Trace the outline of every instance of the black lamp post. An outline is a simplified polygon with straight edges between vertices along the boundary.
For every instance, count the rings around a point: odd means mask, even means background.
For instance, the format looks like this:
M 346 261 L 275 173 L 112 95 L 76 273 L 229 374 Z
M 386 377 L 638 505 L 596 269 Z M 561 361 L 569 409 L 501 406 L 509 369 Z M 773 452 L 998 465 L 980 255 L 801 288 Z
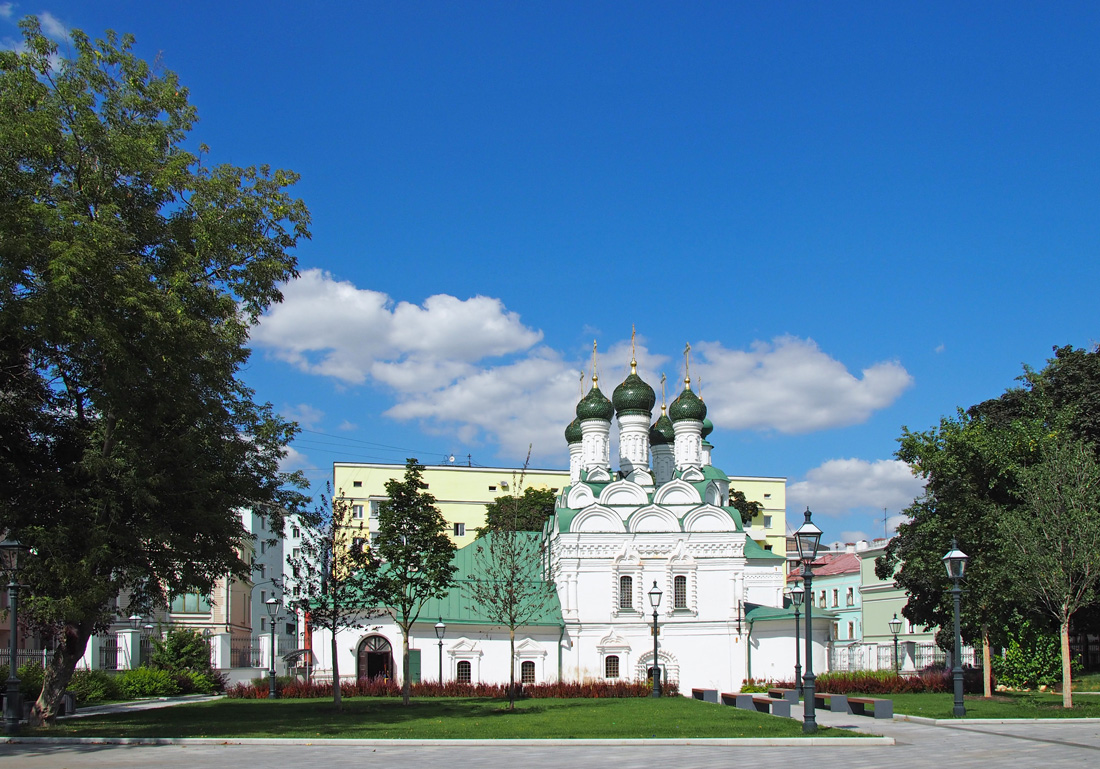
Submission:
M 442 685 L 443 681 L 443 639 L 445 634 L 446 626 L 440 617 L 438 621 L 434 626 L 436 635 L 438 640 L 439 658 L 439 680 Z
M 269 688 L 268 699 L 277 699 L 276 682 L 275 641 L 275 627 L 280 604 L 280 600 L 272 596 L 265 603 L 270 620 L 270 647 Z
M 653 609 L 653 635 L 654 641 L 653 684 L 653 690 L 651 696 L 657 698 L 661 697 L 661 684 L 660 680 L 661 674 L 658 655 L 658 608 L 660 604 L 663 593 L 659 588 L 655 580 L 653 586 L 648 593 L 649 600 Z
M 960 590 L 959 581 L 964 577 L 968 556 L 958 549 L 956 542 L 953 538 L 951 549 L 942 559 L 948 574 L 953 582 L 952 590 L 954 609 L 954 649 L 952 674 L 953 678 L 954 698 L 953 715 L 957 717 L 965 716 L 965 707 L 963 697 L 963 673 L 961 663 Z
M 895 613 L 892 619 L 888 623 L 890 630 L 893 635 L 894 653 L 894 659 L 895 675 L 899 675 L 900 671 L 900 666 L 898 650 L 898 635 L 901 629 L 902 622 Z
M 802 672 L 800 650 L 799 646 L 800 640 L 799 624 L 800 610 L 806 594 L 800 584 L 796 581 L 793 586 L 789 591 L 789 596 L 795 612 L 795 651 L 796 655 L 795 670 L 795 683 L 800 697 L 803 693 Z
M 812 665 L 812 602 L 806 601 L 806 637 L 805 642 L 806 672 L 803 677 L 804 707 L 803 733 L 816 733 L 815 694 L 815 678 Z M 816 557 L 822 532 L 811 520 L 812 513 L 807 506 L 804 522 L 795 533 L 796 543 L 800 559 L 803 565 L 803 576 L 804 588 L 807 594 L 812 594 L 812 564 Z
M 20 683 L 17 673 L 17 648 L 18 626 L 17 616 L 18 604 L 18 575 L 23 565 L 22 557 L 29 549 L 14 539 L 5 539 L 0 545 L 0 570 L 6 573 L 8 577 L 10 636 L 9 673 L 6 688 L 6 706 L 4 714 L 5 730 L 6 734 L 17 734 L 22 713 L 22 703 L 19 688 Z

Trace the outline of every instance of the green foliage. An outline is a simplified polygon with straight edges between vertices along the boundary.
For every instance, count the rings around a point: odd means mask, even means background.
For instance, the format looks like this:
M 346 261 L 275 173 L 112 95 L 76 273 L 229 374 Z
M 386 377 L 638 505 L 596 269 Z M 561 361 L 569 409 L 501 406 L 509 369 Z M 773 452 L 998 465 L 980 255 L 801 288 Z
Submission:
M 37 697 L 42 687 L 44 672 L 41 662 L 28 662 L 18 668 L 17 675 L 20 681 L 19 689 L 25 699 L 32 699 Z M 9 665 L 5 664 L 0 667 L 0 681 L 6 681 L 9 674 Z
M 298 176 L 264 166 L 244 168 L 204 164 L 188 134 L 198 118 L 175 74 L 134 57 L 132 37 L 109 33 L 97 42 L 76 29 L 62 48 L 43 35 L 36 18 L 24 19 L 22 49 L 0 51 L 0 378 L 0 528 L 37 550 L 25 569 L 27 618 L 58 631 L 58 662 L 48 668 L 41 703 L 54 708 L 91 635 L 111 620 L 111 602 L 125 589 L 135 605 L 162 603 L 167 593 L 206 592 L 225 574 L 247 576 L 240 509 L 259 510 L 278 533 L 284 512 L 302 505 L 301 478 L 279 472 L 283 449 L 297 428 L 279 418 L 269 404 L 258 404 L 238 375 L 248 361 L 248 332 L 268 305 L 281 299 L 279 284 L 297 275 L 293 247 L 308 236 L 309 211 L 287 192 Z
M 740 690 L 741 693 L 767 693 L 770 688 L 778 688 L 780 684 L 763 679 L 756 679 L 748 678 L 744 680 Z M 781 688 L 790 688 L 784 686 Z
M 174 678 L 180 694 L 213 694 L 219 690 L 224 689 L 224 682 L 214 675 L 195 670 L 174 671 Z
M 74 694 L 78 706 L 101 701 L 120 699 L 119 692 L 113 676 L 102 670 L 79 669 L 75 671 L 66 689 Z
M 153 647 L 149 662 L 150 667 L 176 672 L 185 671 L 206 672 L 211 670 L 210 649 L 208 641 L 199 630 L 184 628 L 170 628 L 164 639 L 156 638 L 152 640 Z
M 180 693 L 180 689 L 175 677 L 171 672 L 165 670 L 142 667 L 121 672 L 116 676 L 115 683 L 119 694 L 126 699 L 134 699 L 146 697 L 173 696 Z
M 743 491 L 731 489 L 729 495 L 729 505 L 738 510 L 743 523 L 749 524 L 758 515 L 762 512 L 764 507 L 762 503 L 758 501 L 748 501 Z
M 1062 681 L 1061 654 L 1059 640 L 1056 634 L 1043 631 L 1034 624 L 1026 620 L 1011 634 L 1003 656 L 993 657 L 993 669 L 1000 683 L 1015 688 L 1033 688 L 1043 685 L 1052 686 Z
M 528 531 L 542 531 L 549 517 L 553 514 L 555 502 L 555 489 L 536 489 L 528 486 L 524 491 L 522 496 L 503 496 L 496 498 L 493 502 L 486 505 L 486 525 L 477 530 L 479 538 L 494 530 Z
M 1020 572 L 1009 549 L 1022 542 L 1034 542 L 1035 525 L 1041 526 L 1047 514 L 1021 500 L 1022 481 L 1041 458 L 1041 449 L 1053 436 L 1067 434 L 1089 439 L 1100 436 L 1100 422 L 1095 408 L 1100 402 L 1100 351 L 1062 347 L 1040 372 L 1026 367 L 1019 387 L 1009 388 L 1002 396 L 961 410 L 930 430 L 916 433 L 904 427 L 896 456 L 907 463 L 926 483 L 926 495 L 904 511 L 908 517 L 875 565 L 879 578 L 892 578 L 909 596 L 902 614 L 916 624 L 946 628 L 952 624 L 951 586 L 940 559 L 954 537 L 970 558 L 966 581 L 967 597 L 962 601 L 963 639 L 976 644 L 984 633 L 993 646 L 1008 643 L 1002 618 L 1017 613 L 1029 615 L 1037 608 L 1035 599 L 1018 590 Z M 951 633 L 941 633 L 937 639 L 946 648 L 952 644 Z M 1007 536 L 1005 525 L 1013 526 L 1016 532 Z M 1090 451 L 1100 451 L 1094 443 Z

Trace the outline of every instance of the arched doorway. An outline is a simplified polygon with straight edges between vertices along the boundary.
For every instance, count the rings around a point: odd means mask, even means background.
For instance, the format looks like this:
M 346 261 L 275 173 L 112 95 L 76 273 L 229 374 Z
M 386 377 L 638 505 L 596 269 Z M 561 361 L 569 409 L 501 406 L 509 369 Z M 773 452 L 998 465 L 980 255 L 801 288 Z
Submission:
M 392 648 L 388 640 L 382 636 L 376 635 L 366 636 L 360 643 L 357 652 L 357 678 L 375 678 L 380 676 L 387 679 L 392 679 L 393 663 Z

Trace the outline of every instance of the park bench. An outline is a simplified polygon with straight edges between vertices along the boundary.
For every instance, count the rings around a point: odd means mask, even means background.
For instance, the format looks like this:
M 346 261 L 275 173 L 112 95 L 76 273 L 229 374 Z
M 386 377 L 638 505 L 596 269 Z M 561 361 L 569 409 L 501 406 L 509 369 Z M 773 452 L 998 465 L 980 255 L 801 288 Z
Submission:
M 721 693 L 721 702 L 726 705 L 732 705 L 740 709 L 753 710 L 781 717 L 790 717 L 790 701 L 746 693 L 737 694 Z
M 828 708 L 831 712 L 848 714 L 851 712 L 848 705 L 848 695 L 818 692 L 815 692 L 814 699 L 815 707 Z
M 712 703 L 718 703 L 718 689 L 710 689 L 692 688 L 692 695 L 694 699 Z
M 876 719 L 892 719 L 893 715 L 892 700 L 888 699 L 875 698 L 848 697 L 847 700 L 850 713 L 858 715 L 872 715 Z M 866 712 L 868 707 L 872 709 L 871 713 Z
M 796 689 L 776 688 L 769 688 L 768 693 L 771 697 L 792 702 L 798 702 L 799 698 L 798 693 Z

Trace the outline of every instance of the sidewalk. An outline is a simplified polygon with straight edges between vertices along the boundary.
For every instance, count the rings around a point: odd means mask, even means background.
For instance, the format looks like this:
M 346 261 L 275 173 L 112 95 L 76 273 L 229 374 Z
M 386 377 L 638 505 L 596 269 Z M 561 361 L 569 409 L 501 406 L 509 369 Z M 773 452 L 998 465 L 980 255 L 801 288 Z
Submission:
M 151 698 L 78 708 L 74 714 L 67 716 L 58 716 L 59 720 L 78 718 L 106 714 L 163 708 L 184 704 L 210 701 L 222 698 L 225 695 L 181 695 L 183 696 Z

